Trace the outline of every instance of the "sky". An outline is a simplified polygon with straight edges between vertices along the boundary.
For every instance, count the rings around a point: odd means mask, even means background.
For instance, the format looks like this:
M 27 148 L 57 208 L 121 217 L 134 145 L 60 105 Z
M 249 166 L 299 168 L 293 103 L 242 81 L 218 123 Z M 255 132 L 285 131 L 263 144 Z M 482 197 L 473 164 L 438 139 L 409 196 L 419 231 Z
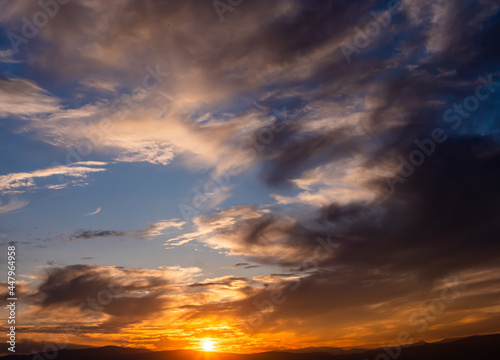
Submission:
M 163 350 L 184 348 L 199 349 L 209 339 L 217 351 L 241 353 L 312 346 L 367 347 L 500 332 L 500 146 L 500 49 L 500 4 L 494 0 L 364 0 L 310 1 L 218 0 L 214 1 L 64 0 L 21 1 L 1 0 L 0 13 L 0 272 L 7 275 L 7 246 L 16 246 L 17 316 L 17 353 L 37 352 L 49 348 L 114 345 Z M 2 275 L 2 299 L 7 297 L 6 276 Z M 2 333 L 8 329 L 6 311 L 2 315 Z

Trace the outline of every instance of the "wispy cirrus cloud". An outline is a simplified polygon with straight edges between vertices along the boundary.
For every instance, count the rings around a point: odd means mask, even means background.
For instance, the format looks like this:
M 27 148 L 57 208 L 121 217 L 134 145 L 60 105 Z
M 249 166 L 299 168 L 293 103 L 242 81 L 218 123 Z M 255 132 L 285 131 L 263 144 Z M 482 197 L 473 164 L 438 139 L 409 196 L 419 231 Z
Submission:
M 0 77 L 0 117 L 14 116 L 23 117 L 39 114 L 43 114 L 52 113 L 59 110 L 60 106 L 60 100 L 28 79 L 21 79 Z
M 116 237 L 126 236 L 135 238 L 146 239 L 162 235 L 166 229 L 180 229 L 186 223 L 177 219 L 170 219 L 168 220 L 163 220 L 155 222 L 143 229 L 131 231 L 109 230 L 95 230 L 81 229 L 76 231 L 69 236 L 69 240 L 91 239 L 95 238 Z
M 80 85 L 83 89 L 88 90 L 96 90 L 100 92 L 105 92 L 116 93 L 117 91 L 118 83 L 111 81 L 97 78 L 87 77 L 80 81 Z
M 19 63 L 22 61 L 14 59 L 14 53 L 13 49 L 7 49 L 3 50 L 0 50 L 0 63 Z
M 36 180 L 53 177 L 65 177 L 78 179 L 85 179 L 89 174 L 106 171 L 107 169 L 103 167 L 109 163 L 103 162 L 82 162 L 68 165 L 60 165 L 32 171 L 33 172 L 15 173 L 0 176 L 0 193 L 7 194 L 12 193 L 16 194 L 35 190 L 40 188 Z M 64 184 L 56 184 L 54 185 L 48 185 L 48 189 L 60 189 Z
M 99 207 L 94 211 L 86 214 L 86 216 L 92 216 L 97 214 L 101 211 L 101 207 Z
M 8 200 L 8 202 L 4 204 L 0 201 L 0 215 L 18 210 L 26 206 L 29 202 L 29 201 L 12 197 Z
M 163 234 L 163 230 L 170 228 L 178 229 L 182 228 L 185 223 L 185 222 L 178 219 L 168 219 L 170 220 L 165 220 L 156 222 L 152 224 L 145 229 L 141 231 L 137 232 L 142 235 L 147 236 L 157 236 Z

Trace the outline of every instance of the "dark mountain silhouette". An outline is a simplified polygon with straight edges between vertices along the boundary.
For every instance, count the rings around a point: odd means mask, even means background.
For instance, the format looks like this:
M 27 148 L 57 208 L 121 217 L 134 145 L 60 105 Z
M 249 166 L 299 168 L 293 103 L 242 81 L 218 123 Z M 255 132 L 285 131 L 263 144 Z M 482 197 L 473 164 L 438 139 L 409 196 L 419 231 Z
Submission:
M 336 347 L 305 347 L 307 348 L 302 348 L 290 350 L 286 350 L 283 352 L 298 353 L 308 353 L 319 352 L 328 353 L 334 355 L 357 354 L 368 351 L 368 349 L 360 348 L 345 349 Z
M 422 342 L 399 348 L 366 350 L 359 353 L 348 353 L 352 350 L 356 351 L 361 349 L 355 349 L 345 350 L 337 348 L 309 348 L 293 350 L 286 352 L 277 351 L 251 354 L 233 354 L 209 352 L 202 352 L 190 350 L 158 351 L 158 352 L 142 349 L 124 348 L 112 346 L 84 349 L 68 349 L 60 350 L 55 358 L 52 353 L 46 358 L 42 354 L 20 355 L 11 355 L 0 357 L 0 360 L 57 360 L 189 360 L 318 360 L 370 360 L 374 359 L 407 360 L 495 360 L 499 358 L 500 352 L 500 334 L 468 337 L 450 341 L 442 341 L 434 343 L 426 343 Z M 328 351 L 338 351 L 342 354 L 335 355 Z M 330 350 L 317 353 L 317 349 Z
M 404 345 L 402 346 L 404 347 L 408 347 L 419 346 L 427 344 L 425 341 L 420 341 L 412 344 Z M 450 340 L 453 341 L 458 339 L 452 339 L 454 340 Z

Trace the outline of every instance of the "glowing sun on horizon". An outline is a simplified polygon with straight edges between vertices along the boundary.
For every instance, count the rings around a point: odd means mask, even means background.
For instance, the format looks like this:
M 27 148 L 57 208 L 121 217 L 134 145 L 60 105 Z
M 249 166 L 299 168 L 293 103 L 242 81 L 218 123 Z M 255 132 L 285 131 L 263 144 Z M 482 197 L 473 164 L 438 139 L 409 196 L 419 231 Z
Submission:
M 213 341 L 209 340 L 205 340 L 203 343 L 203 347 L 204 351 L 212 351 L 214 346 Z

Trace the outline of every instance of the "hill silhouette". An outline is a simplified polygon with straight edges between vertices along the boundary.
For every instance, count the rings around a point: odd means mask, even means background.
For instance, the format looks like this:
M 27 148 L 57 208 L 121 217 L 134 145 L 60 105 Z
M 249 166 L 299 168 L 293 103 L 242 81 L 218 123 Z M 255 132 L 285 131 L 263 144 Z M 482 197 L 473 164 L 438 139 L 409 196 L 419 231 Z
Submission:
M 363 360 L 367 359 L 416 360 L 462 360 L 479 359 L 483 360 L 498 359 L 500 354 L 500 334 L 476 336 L 433 343 L 426 343 L 422 342 L 397 349 L 391 349 L 392 357 L 384 348 L 368 350 L 358 349 L 345 350 L 338 348 L 308 348 L 285 351 L 277 351 L 248 354 L 234 354 L 196 351 L 192 350 L 152 351 L 144 349 L 126 348 L 111 346 L 83 349 L 65 349 L 58 352 L 57 357 L 50 359 L 65 360 L 190 360 L 321 360 Z M 41 360 L 46 358 L 31 354 L 29 355 L 9 355 L 0 357 L 0 360 Z M 324 349 L 320 352 L 315 350 Z

